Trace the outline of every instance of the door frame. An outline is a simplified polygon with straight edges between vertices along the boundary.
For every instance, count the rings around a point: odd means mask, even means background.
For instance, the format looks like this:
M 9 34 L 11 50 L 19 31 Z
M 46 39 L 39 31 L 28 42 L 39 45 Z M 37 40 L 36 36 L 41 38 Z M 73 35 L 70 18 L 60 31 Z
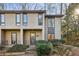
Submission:
M 36 42 L 36 32 L 30 32 L 30 45 L 32 45 L 31 40 L 31 33 L 35 33 L 35 40 Z M 33 44 L 35 45 L 37 43 Z

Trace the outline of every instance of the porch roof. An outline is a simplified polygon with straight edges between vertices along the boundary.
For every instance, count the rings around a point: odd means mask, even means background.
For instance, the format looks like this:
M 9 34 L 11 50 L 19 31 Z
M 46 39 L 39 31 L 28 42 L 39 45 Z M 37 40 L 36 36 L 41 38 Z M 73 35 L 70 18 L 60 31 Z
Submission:
M 0 10 L 0 13 L 45 13 L 47 11 L 45 10 Z

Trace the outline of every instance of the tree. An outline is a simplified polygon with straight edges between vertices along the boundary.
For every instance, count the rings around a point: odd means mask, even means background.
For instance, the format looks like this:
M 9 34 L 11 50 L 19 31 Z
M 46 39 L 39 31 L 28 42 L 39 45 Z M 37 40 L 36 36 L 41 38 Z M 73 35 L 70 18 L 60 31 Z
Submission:
M 79 18 L 77 14 L 75 14 L 75 9 L 78 8 L 79 8 L 79 4 L 76 3 L 72 4 L 74 3 L 70 4 L 67 10 L 66 11 L 66 15 L 62 22 L 62 30 L 63 36 L 65 40 L 65 43 L 68 44 L 74 45 L 75 44 L 79 43 Z

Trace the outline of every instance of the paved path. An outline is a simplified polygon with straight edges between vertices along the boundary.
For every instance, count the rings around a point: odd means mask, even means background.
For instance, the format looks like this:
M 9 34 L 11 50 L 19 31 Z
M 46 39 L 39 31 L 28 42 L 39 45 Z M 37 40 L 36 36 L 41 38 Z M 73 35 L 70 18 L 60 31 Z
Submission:
M 37 56 L 36 48 L 33 44 L 33 46 L 30 46 L 30 47 L 26 49 L 25 55 L 30 56 Z
M 36 47 L 34 46 L 29 46 L 31 47 L 27 48 L 25 52 L 19 52 L 13 53 L 15 52 L 7 53 L 6 54 L 6 50 L 1 51 L 3 50 L 0 51 L 0 56 L 37 56 L 36 49 Z
M 67 47 L 71 48 L 72 56 L 79 56 L 79 47 L 77 47 L 69 45 L 63 45 L 63 47 Z

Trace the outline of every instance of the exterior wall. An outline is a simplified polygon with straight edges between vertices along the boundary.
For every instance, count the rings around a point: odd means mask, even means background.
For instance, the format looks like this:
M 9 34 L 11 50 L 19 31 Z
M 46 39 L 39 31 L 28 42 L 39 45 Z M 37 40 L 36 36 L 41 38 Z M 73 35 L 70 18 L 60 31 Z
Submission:
M 14 27 L 16 25 L 15 14 L 5 14 L 5 23 L 7 27 Z
M 11 34 L 12 32 L 16 32 L 17 34 L 17 45 L 19 43 L 20 39 L 20 32 L 18 31 L 12 31 L 8 30 L 10 31 L 5 31 L 5 38 L 7 39 L 5 39 L 8 44 L 11 44 Z M 4 43 L 5 43 L 5 42 L 4 41 Z
M 23 29 L 26 29 L 27 30 L 27 29 L 36 29 L 39 30 L 39 31 L 33 31 L 36 32 L 37 35 L 39 35 L 39 37 L 36 37 L 36 39 L 40 40 L 43 39 L 42 35 L 44 35 L 44 33 L 43 32 L 42 29 L 43 29 L 43 26 L 44 24 L 40 26 L 40 25 L 38 25 L 38 13 L 27 13 L 28 16 L 28 25 L 27 26 L 23 26 L 23 23 L 22 22 L 23 20 L 21 16 L 21 25 L 18 26 L 16 25 L 16 18 L 15 17 L 16 17 L 16 14 L 13 13 L 7 13 L 7 14 L 5 13 L 4 15 L 5 15 L 5 25 L 1 26 L 0 27 L 2 31 L 0 31 L 0 45 L 2 43 L 2 44 L 6 44 L 6 42 L 8 42 L 8 44 L 11 44 L 11 32 L 17 32 L 17 44 L 23 44 L 23 39 L 25 38 L 25 39 L 28 39 L 26 41 L 28 41 L 28 42 L 25 43 L 30 44 L 30 41 L 29 41 L 30 40 L 30 37 L 29 36 L 30 36 L 30 31 L 28 32 L 26 31 L 26 33 L 25 34 L 23 33 Z M 21 29 L 18 32 L 17 29 Z M 44 21 L 44 17 L 43 17 L 43 21 Z M 3 28 L 4 30 L 2 30 Z M 44 14 L 43 15 L 44 16 Z M 7 29 L 9 29 L 7 30 Z M 22 15 L 22 14 L 21 14 Z M 40 31 L 41 30 L 41 31 Z M 25 35 L 25 36 L 24 36 Z M 24 37 L 23 36 L 24 36 Z
M 43 25 L 42 26 L 38 25 L 38 13 L 27 13 L 28 17 L 29 21 L 28 19 L 28 25 L 24 26 L 23 25 L 22 21 L 23 23 L 22 19 L 23 20 L 21 16 L 21 25 L 17 26 L 16 23 L 16 14 L 12 13 L 14 14 L 10 13 L 12 14 L 5 14 L 5 25 L 4 26 L 0 26 L 2 29 L 15 29 L 13 28 L 17 29 L 21 28 L 28 29 L 42 29 Z M 22 15 L 22 14 L 21 13 L 21 15 Z
M 24 31 L 24 43 L 28 45 L 30 45 L 30 33 L 32 32 L 36 32 L 36 40 L 42 40 L 42 31 L 38 31 L 40 30 L 36 31 Z
M 38 13 L 30 13 L 26 15 L 28 15 L 28 17 L 29 21 L 28 19 L 28 25 L 26 26 L 22 26 L 25 28 L 33 29 L 33 28 L 37 29 L 35 28 L 40 29 L 41 28 L 42 30 L 42 26 L 38 25 Z
M 17 32 L 17 44 L 23 44 L 23 40 L 25 44 L 30 45 L 30 32 L 36 32 L 36 40 L 48 40 L 48 36 L 47 32 L 48 34 L 47 30 L 48 32 L 47 25 L 47 20 L 49 19 L 45 18 L 47 19 L 44 18 L 45 14 L 43 14 L 43 25 L 39 26 L 41 25 L 38 25 L 38 13 L 27 13 L 28 17 L 28 25 L 27 26 L 23 26 L 22 20 L 23 22 L 22 16 L 21 19 L 21 25 L 19 26 L 16 25 L 16 17 L 15 19 L 16 15 L 17 14 L 13 14 L 9 13 L 11 14 L 5 14 L 5 25 L 4 26 L 0 26 L 0 43 L 1 45 L 1 40 L 3 44 L 5 40 L 8 41 L 8 44 L 11 44 L 11 32 Z M 55 39 L 61 39 L 61 22 L 60 18 L 55 18 Z M 18 30 L 13 30 L 14 29 L 20 29 Z M 5 29 L 5 31 L 3 30 L 1 29 Z M 7 29 L 11 29 L 11 30 L 7 30 Z
M 55 39 L 61 39 L 61 19 L 59 18 L 55 18 Z

